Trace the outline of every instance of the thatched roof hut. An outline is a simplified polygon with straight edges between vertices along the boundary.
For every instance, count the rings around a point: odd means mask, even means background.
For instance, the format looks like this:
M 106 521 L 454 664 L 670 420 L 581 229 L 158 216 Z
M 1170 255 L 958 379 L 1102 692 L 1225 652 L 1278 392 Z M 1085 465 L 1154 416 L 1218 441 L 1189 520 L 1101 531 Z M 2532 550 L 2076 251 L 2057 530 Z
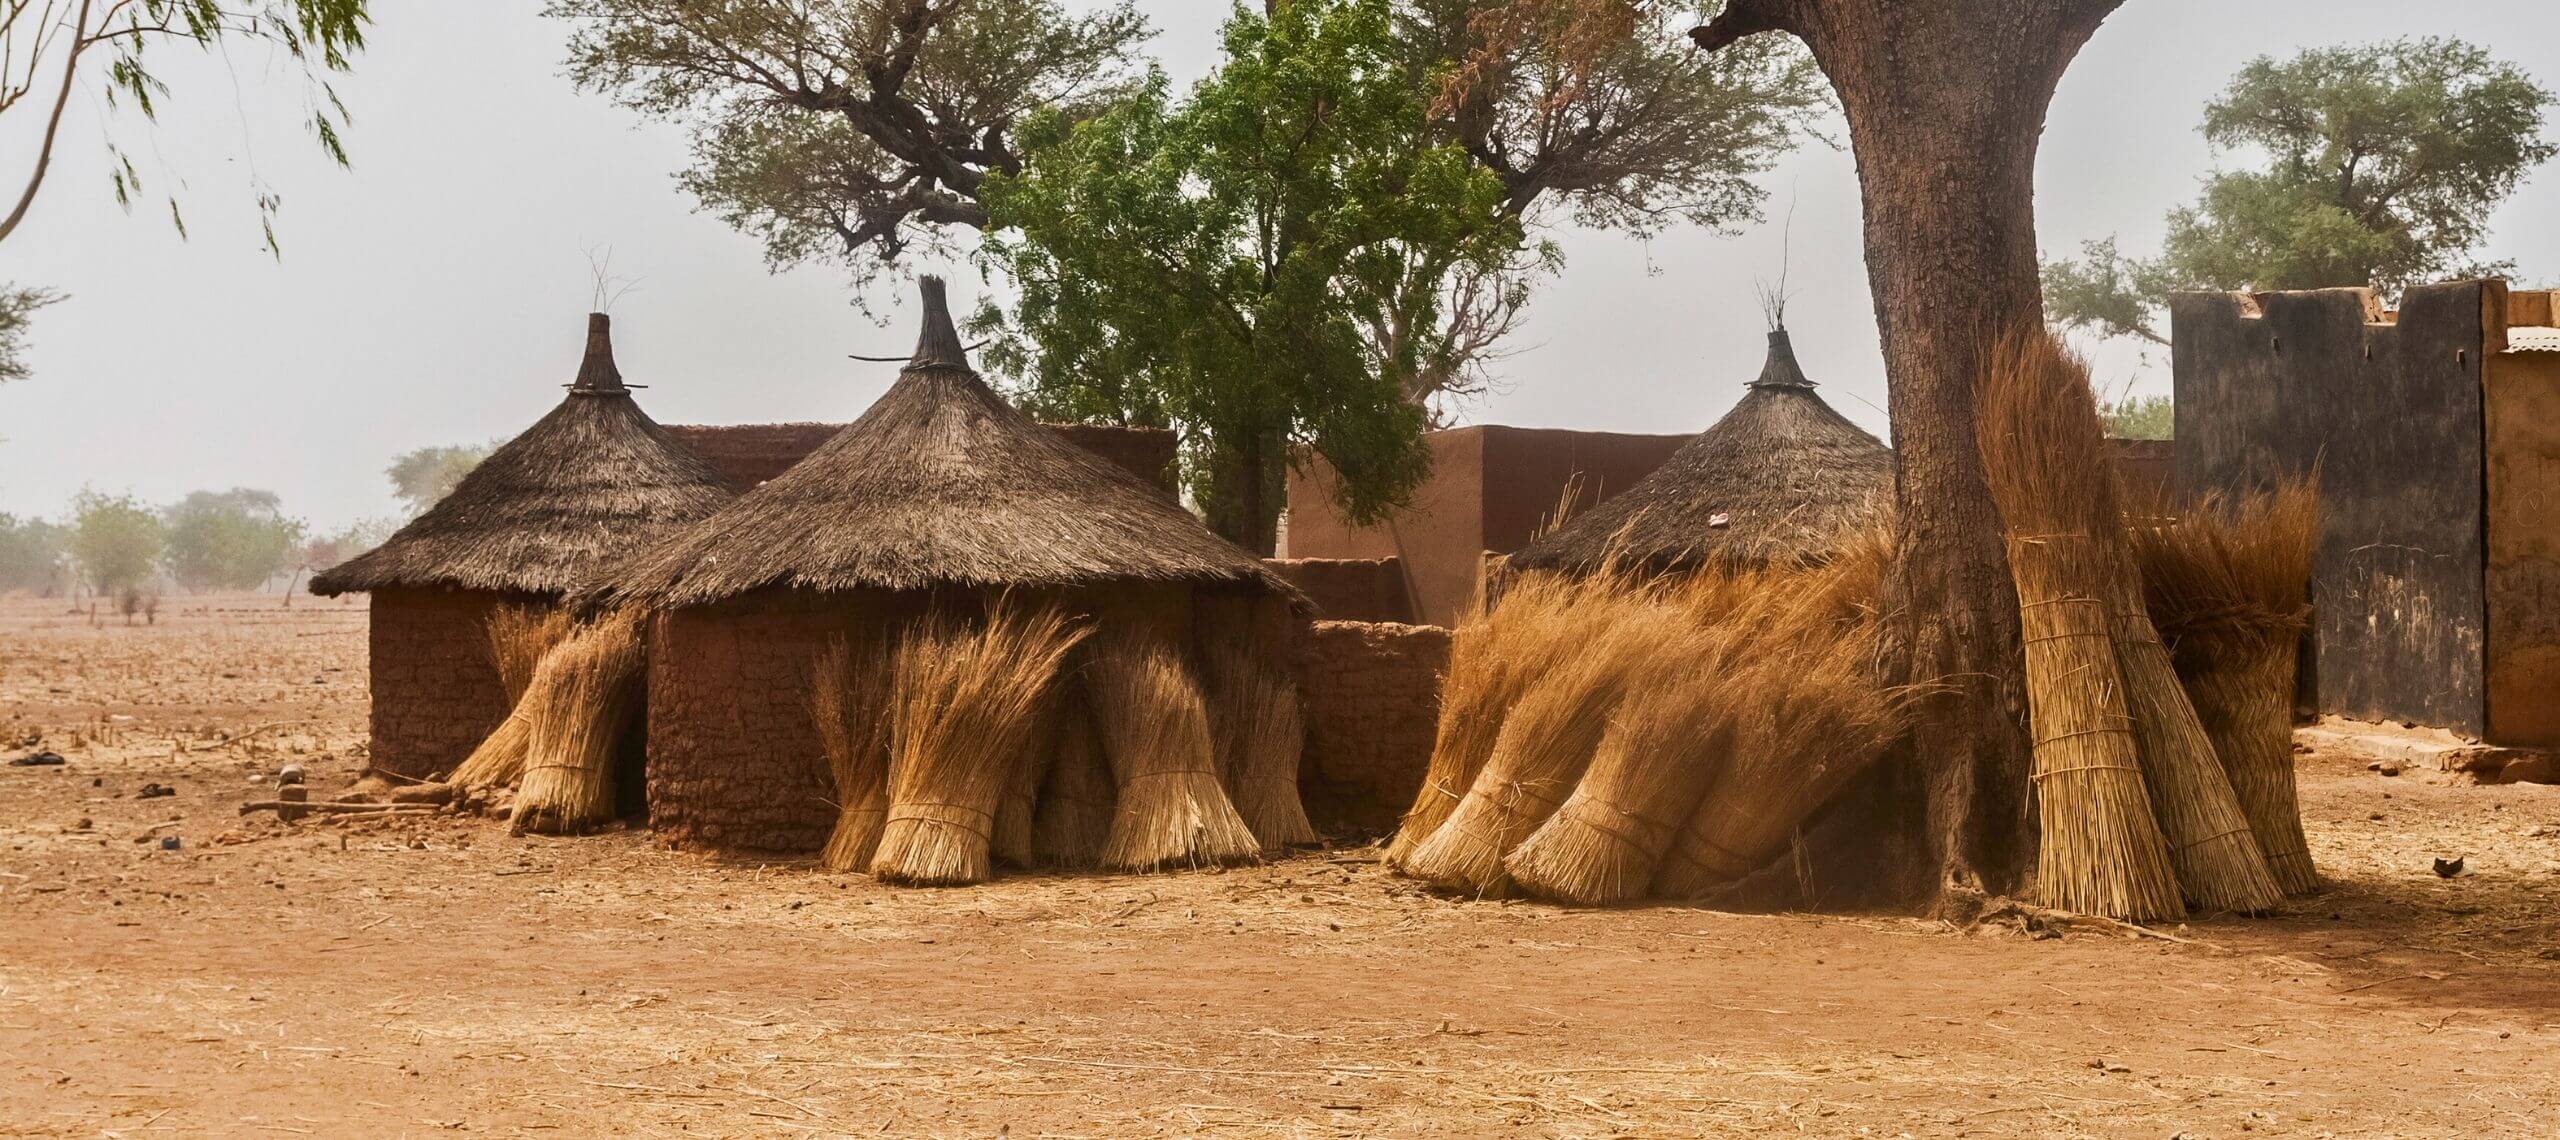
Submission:
M 1894 479 L 1894 455 L 1884 444 L 1843 417 L 1819 397 L 1799 366 L 1784 328 L 1770 332 L 1767 363 L 1742 400 L 1718 423 L 1680 449 L 1646 478 L 1510 556 L 1511 569 L 1587 573 L 1616 558 L 1634 566 L 1662 572 L 1823 558 L 1847 527 L 1867 517 L 1889 493 Z
M 553 411 L 484 460 L 447 496 L 376 549 L 315 577 L 310 589 L 321 596 L 370 591 L 371 765 L 411 779 L 450 771 L 508 715 L 510 700 L 490 650 L 487 619 L 502 602 L 557 601 L 605 563 L 673 526 L 699 519 L 733 497 L 719 475 L 673 440 L 636 405 L 614 362 L 607 316 L 590 316 L 585 356 L 567 396 Z
M 648 701 L 648 801 L 652 829 L 668 842 L 735 850 L 816 851 L 837 822 L 837 789 L 811 709 L 816 658 L 838 637 L 878 643 L 928 613 L 970 615 L 1001 591 L 1052 602 L 1109 629 L 1188 645 L 1200 614 L 1304 604 L 1299 594 L 1248 553 L 1213 534 L 1164 490 L 1029 418 L 990 389 L 968 362 L 939 280 L 926 278 L 923 330 L 914 357 L 871 408 L 805 457 L 711 515 L 616 564 L 576 597 L 587 608 L 638 607 L 653 610 Z
M 451 493 L 375 549 L 313 578 L 311 591 L 325 596 L 390 588 L 475 590 L 557 597 L 576 587 L 603 564 L 667 528 L 703 518 L 733 498 L 724 479 L 642 412 L 614 363 L 608 315 L 591 313 L 585 358 L 566 398 L 553 411 L 498 449 L 469 473 Z
M 709 605 L 769 587 L 827 592 L 955 587 L 1085 586 L 1121 582 L 1248 585 L 1291 597 L 1295 591 L 1248 553 L 1217 536 L 1157 488 L 1040 425 L 996 394 L 972 369 L 950 317 L 941 280 L 924 278 L 925 324 L 916 353 L 895 384 L 862 416 L 788 470 L 618 567 L 586 597 L 591 603 L 668 609 Z

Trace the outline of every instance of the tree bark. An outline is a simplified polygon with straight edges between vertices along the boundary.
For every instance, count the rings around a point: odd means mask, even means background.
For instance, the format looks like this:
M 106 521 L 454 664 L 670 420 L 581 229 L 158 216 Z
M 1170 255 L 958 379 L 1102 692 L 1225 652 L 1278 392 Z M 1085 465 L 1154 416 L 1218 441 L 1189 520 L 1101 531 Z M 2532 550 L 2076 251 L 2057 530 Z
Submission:
M 1861 184 L 1867 261 L 1886 363 L 1900 518 L 1899 618 L 1887 668 L 1939 690 L 1925 701 L 1910 752 L 1882 775 L 1905 846 L 1903 895 L 1951 909 L 2023 889 L 2036 859 L 2016 599 L 1975 443 L 1972 387 L 1996 337 L 2043 316 L 2033 208 L 2034 162 L 2047 108 L 2064 69 L 2118 0 L 1736 0 L 1692 37 L 1710 51 L 1749 34 L 1781 30 L 1801 37 L 1833 83 L 1848 121 Z

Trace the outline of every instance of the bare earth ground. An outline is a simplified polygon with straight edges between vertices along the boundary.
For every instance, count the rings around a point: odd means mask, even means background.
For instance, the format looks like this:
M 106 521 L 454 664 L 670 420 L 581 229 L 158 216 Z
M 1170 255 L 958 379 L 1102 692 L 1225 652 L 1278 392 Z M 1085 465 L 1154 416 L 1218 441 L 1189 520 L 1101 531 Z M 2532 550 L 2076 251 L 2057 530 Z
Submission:
M 340 825 L 242 820 L 235 805 L 267 794 L 250 776 L 299 760 L 327 790 L 358 770 L 364 716 L 362 607 L 267 596 L 183 600 L 150 628 L 90 627 L 57 602 L 0 601 L 0 733 L 66 752 L 65 768 L 0 767 L 0 1134 L 81 1135 L 1296 1135 L 2547 1136 L 2560 1127 L 2560 788 L 2453 786 L 2370 774 L 2355 756 L 2305 757 L 2307 816 L 2330 890 L 2271 920 L 2203 920 L 2156 937 L 1950 929 L 1902 918 L 1758 916 L 1673 908 L 1588 912 L 1434 899 L 1381 872 L 1357 849 L 1242 871 L 1140 878 L 1018 877 L 964 891 L 895 891 L 789 864 L 731 864 L 656 848 L 641 831 L 572 840 L 513 840 L 492 822 L 443 817 Z M 2439 880 L 2430 860 L 2467 854 L 2468 874 Z M 176 786 L 174 798 L 135 799 L 146 781 Z

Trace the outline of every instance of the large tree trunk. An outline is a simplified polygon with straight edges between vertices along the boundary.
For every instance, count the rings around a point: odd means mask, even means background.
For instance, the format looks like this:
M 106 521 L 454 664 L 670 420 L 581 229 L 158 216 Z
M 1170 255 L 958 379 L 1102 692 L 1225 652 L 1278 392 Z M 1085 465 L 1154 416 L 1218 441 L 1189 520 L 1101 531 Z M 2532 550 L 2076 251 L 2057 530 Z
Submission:
M 1908 825 L 1905 893 L 1957 909 L 1979 896 L 2021 890 L 2035 857 L 2016 601 L 1975 443 L 1972 386 L 1995 337 L 2043 316 L 2033 215 L 2033 166 L 2047 106 L 2067 64 L 2119 0 L 1736 0 L 1694 37 L 1709 51 L 1756 32 L 1785 31 L 1802 37 L 1832 81 L 1847 117 L 1862 188 L 1867 258 L 1886 362 L 1893 440 L 1899 459 L 1902 617 L 1893 652 L 1910 680 L 1945 686 L 1925 707 L 1911 756 L 1882 778 L 1904 796 L 1895 817 Z

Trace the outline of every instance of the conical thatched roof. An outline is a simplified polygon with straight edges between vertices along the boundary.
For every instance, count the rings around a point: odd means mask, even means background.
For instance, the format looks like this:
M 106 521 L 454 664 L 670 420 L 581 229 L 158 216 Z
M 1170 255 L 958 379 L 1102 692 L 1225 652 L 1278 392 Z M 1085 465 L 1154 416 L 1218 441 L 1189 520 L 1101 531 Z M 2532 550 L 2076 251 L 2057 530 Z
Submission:
M 1842 529 L 1867 517 L 1888 496 L 1894 480 L 1894 456 L 1884 444 L 1837 413 L 1818 396 L 1798 365 L 1784 328 L 1770 333 L 1768 362 L 1743 399 L 1718 423 L 1678 451 L 1647 477 L 1511 556 L 1510 565 L 1517 569 L 1589 572 L 1613 557 L 1653 570 L 1683 570 L 1709 564 L 1748 565 L 1823 558 Z
M 893 386 L 859 418 L 795 466 L 610 572 L 583 600 L 594 605 L 701 606 L 769 587 L 838 591 L 966 586 L 1051 586 L 1133 581 L 1245 583 L 1295 598 L 1296 592 L 1248 553 L 1215 535 L 1158 489 L 1036 423 L 992 391 L 972 369 L 949 314 L 941 280 L 924 278 L 925 319 L 918 349 Z
M 452 493 L 394 534 L 384 545 L 313 578 L 311 590 L 322 595 L 390 588 L 448 588 L 561 595 L 579 585 L 607 562 L 673 527 L 702 518 L 734 497 L 719 475 L 678 443 L 638 407 L 614 363 L 608 316 L 591 313 L 585 358 L 566 400 L 534 425 L 499 448 L 467 475 Z

